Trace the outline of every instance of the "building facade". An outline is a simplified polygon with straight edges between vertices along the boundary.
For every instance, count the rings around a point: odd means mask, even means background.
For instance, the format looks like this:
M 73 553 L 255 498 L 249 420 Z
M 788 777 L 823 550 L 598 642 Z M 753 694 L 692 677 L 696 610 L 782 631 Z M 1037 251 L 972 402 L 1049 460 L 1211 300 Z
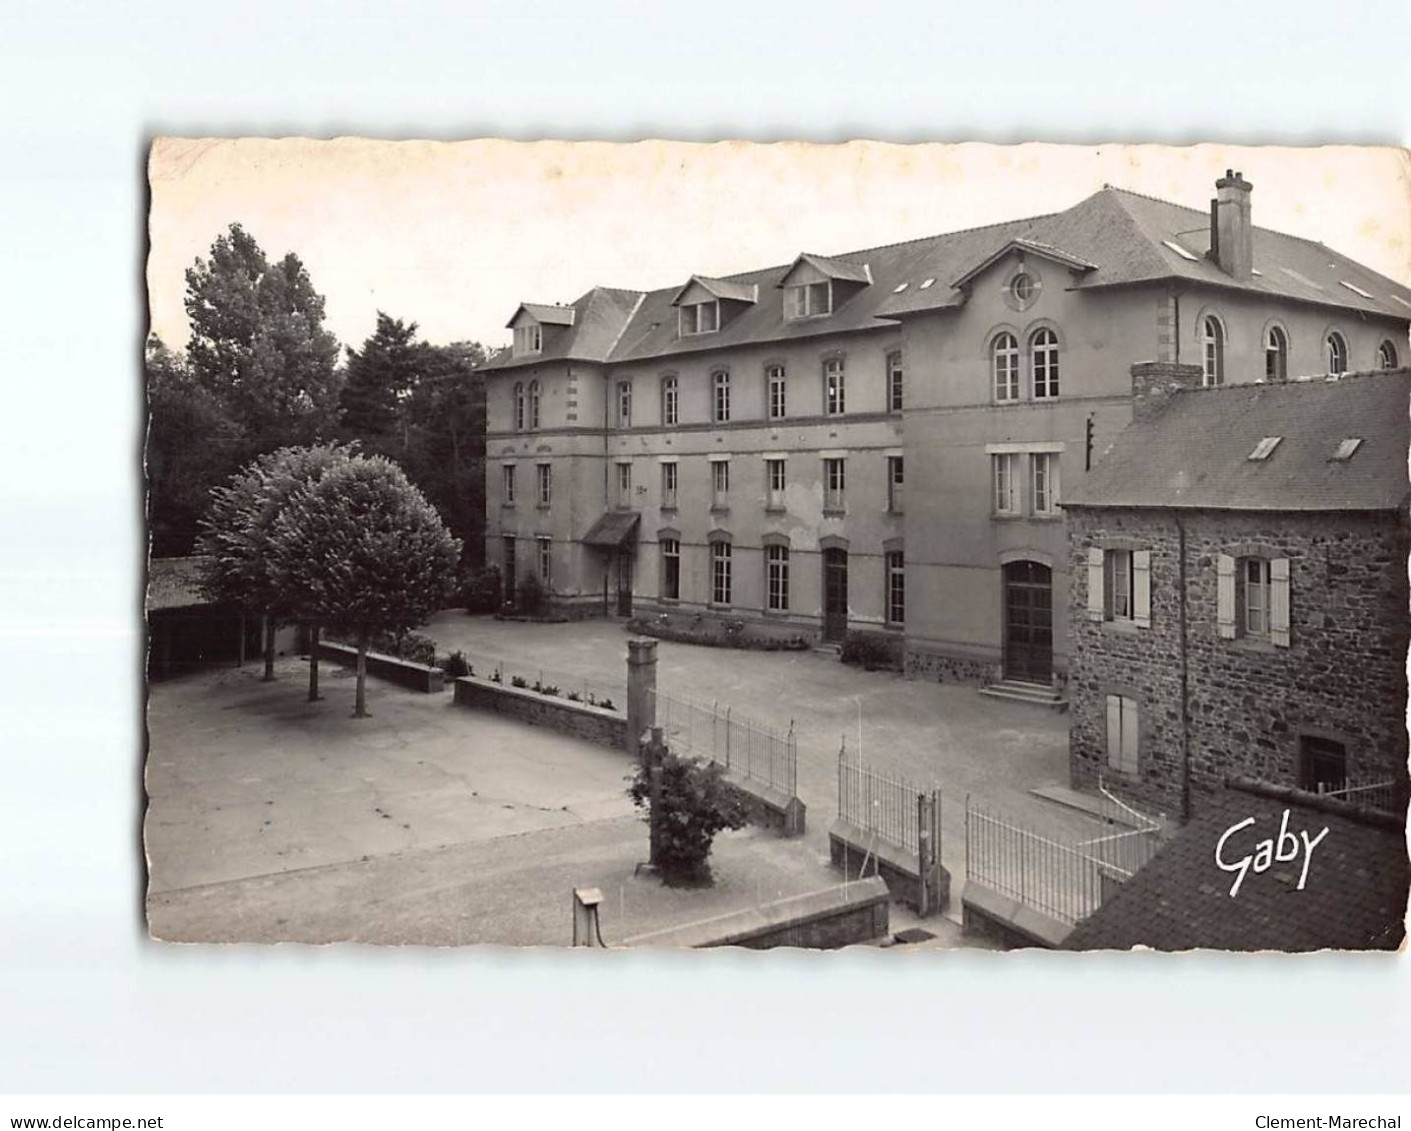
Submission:
M 1405 353 L 1411 291 L 1313 243 L 1252 227 L 1249 184 L 1234 173 L 1220 180 L 1210 214 L 1108 188 L 1059 213 L 830 257 L 802 254 L 788 265 L 721 279 L 691 276 L 678 287 L 650 293 L 596 288 L 569 306 L 521 305 L 510 322 L 516 343 L 487 365 L 488 559 L 512 575 L 537 571 L 561 607 L 622 613 L 664 609 L 728 616 L 835 640 L 861 629 L 902 641 L 910 672 L 941 678 L 1061 683 L 1067 670 L 1067 559 L 1061 500 L 1131 418 L 1130 365 L 1135 361 L 1198 362 L 1210 384 L 1397 364 Z
M 1406 463 L 1411 370 L 1202 390 L 1197 366 L 1134 366 L 1136 419 L 1068 501 L 1071 655 L 1070 769 L 1076 788 L 1105 782 L 1169 814 L 1190 815 L 1232 777 L 1357 799 L 1361 790 L 1403 794 L 1407 761 L 1408 528 Z

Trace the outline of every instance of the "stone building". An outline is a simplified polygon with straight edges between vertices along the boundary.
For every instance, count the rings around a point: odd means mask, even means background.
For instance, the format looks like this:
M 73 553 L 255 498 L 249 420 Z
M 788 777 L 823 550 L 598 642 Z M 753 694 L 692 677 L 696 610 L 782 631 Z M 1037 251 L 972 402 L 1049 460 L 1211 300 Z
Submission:
M 1316 243 L 1253 227 L 1250 184 L 1234 173 L 1220 180 L 1209 213 L 1108 187 L 1061 212 L 834 256 L 800 254 L 791 263 L 719 279 L 692 275 L 674 287 L 650 292 L 595 288 L 568 306 L 521 304 L 510 320 L 515 342 L 487 365 L 487 559 L 513 575 L 537 571 L 560 606 L 619 613 L 668 609 L 723 616 L 835 641 L 861 628 L 904 645 L 909 671 L 933 677 L 1060 686 L 1067 666 L 1067 560 L 1060 502 L 1083 479 L 1093 447 L 1102 448 L 1131 421 L 1129 365 L 1137 359 L 1200 364 L 1207 384 L 1397 365 L 1406 348 L 1411 291 Z
M 1098 779 L 1167 813 L 1187 816 L 1229 777 L 1356 798 L 1365 787 L 1386 786 L 1401 794 L 1407 771 L 1408 494 L 1407 463 L 1411 369 L 1200 389 L 1200 367 L 1150 363 L 1133 366 L 1134 420 L 1068 499 L 1071 775 L 1075 787 L 1092 786 Z

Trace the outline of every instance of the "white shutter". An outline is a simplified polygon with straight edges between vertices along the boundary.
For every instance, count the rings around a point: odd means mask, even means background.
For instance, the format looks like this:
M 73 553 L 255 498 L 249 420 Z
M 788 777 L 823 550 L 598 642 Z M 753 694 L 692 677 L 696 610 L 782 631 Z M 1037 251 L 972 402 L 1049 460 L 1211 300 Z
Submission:
M 1133 598 L 1134 620 L 1137 626 L 1143 628 L 1151 628 L 1150 550 L 1133 551 Z
M 1234 638 L 1236 634 L 1235 609 L 1235 558 L 1221 553 L 1217 560 L 1217 601 L 1218 633 L 1223 638 Z
M 1270 561 L 1270 637 L 1273 644 L 1287 648 L 1290 643 L 1290 561 L 1285 558 L 1277 558 Z
M 1120 701 L 1121 707 L 1121 770 L 1132 773 L 1137 772 L 1138 766 L 1137 740 L 1138 736 L 1137 700 L 1122 697 Z
M 1097 621 L 1103 620 L 1105 611 L 1104 580 L 1104 551 L 1098 547 L 1089 547 L 1088 552 L 1088 581 L 1087 606 L 1089 619 Z
M 1121 735 L 1122 731 L 1122 699 L 1115 695 L 1107 695 L 1106 700 L 1107 732 L 1107 748 L 1109 765 L 1116 769 L 1121 769 L 1122 749 Z

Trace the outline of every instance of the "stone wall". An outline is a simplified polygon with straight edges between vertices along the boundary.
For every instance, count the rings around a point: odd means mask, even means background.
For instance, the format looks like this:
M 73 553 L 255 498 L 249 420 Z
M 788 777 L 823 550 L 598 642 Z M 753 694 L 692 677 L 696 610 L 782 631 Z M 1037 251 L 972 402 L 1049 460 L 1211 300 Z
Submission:
M 838 820 L 830 827 L 829 835 L 831 864 L 852 880 L 865 874 L 883 880 L 894 899 L 920 911 L 922 879 L 917 856 L 881 841 L 864 830 L 843 820 Z M 940 914 L 950 905 L 950 874 L 938 860 L 933 874 L 925 878 L 929 887 L 928 914 Z
M 632 947 L 710 948 L 732 945 L 749 949 L 768 949 L 785 946 L 812 949 L 830 949 L 870 942 L 886 937 L 889 931 L 889 895 L 885 884 L 880 879 L 869 879 L 765 904 L 759 907 L 625 940 L 622 945 Z
M 1300 735 L 1325 737 L 1346 745 L 1349 777 L 1358 782 L 1405 776 L 1407 749 L 1405 722 L 1407 625 L 1406 530 L 1389 516 L 1334 514 L 1311 515 L 1189 512 L 1180 516 L 1186 528 L 1188 740 L 1192 812 L 1228 776 L 1243 776 L 1285 786 L 1298 784 Z M 1092 786 L 1100 773 L 1120 789 L 1170 814 L 1182 813 L 1182 740 L 1179 534 L 1174 513 L 1070 508 L 1071 713 L 1070 770 L 1075 787 Z M 1290 562 L 1290 645 L 1284 648 L 1260 641 L 1221 638 L 1218 633 L 1216 558 L 1221 554 L 1287 557 Z M 1087 550 L 1093 546 L 1151 551 L 1151 628 L 1087 619 Z M 1138 700 L 1138 774 L 1127 778 L 1107 766 L 1105 698 L 1112 693 Z
M 440 668 L 415 663 L 392 656 L 368 651 L 366 658 L 366 670 L 368 674 L 420 692 L 429 693 L 439 693 L 445 690 L 444 674 Z M 319 644 L 319 657 L 352 667 L 356 665 L 357 647 L 321 640 Z
M 908 678 L 918 678 L 943 683 L 957 683 L 977 685 L 990 683 L 1001 678 L 1001 666 L 1000 661 L 948 655 L 908 646 L 905 655 L 905 671 Z
M 600 707 L 503 685 L 476 677 L 462 677 L 455 680 L 454 694 L 456 705 L 496 712 L 531 724 L 545 727 L 615 749 L 627 749 L 627 720 L 625 714 Z

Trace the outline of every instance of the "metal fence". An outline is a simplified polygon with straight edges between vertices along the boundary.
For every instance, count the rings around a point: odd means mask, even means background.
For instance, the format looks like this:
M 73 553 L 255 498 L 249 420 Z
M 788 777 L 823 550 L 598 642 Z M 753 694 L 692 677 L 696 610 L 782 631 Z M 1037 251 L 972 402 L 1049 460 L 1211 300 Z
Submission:
M 907 780 L 904 776 L 881 772 L 850 759 L 845 743 L 840 750 L 838 762 L 838 815 L 840 819 L 887 843 L 911 853 L 919 851 L 919 814 L 918 797 L 934 791 Z
M 1165 819 L 1151 819 L 1107 794 L 1114 812 L 1123 816 L 1123 830 L 1084 840 L 1064 840 L 1038 833 L 966 799 L 966 864 L 968 880 L 986 886 L 1063 923 L 1076 924 L 1096 910 L 1115 886 L 1130 878 L 1151 859 L 1166 837 Z
M 735 712 L 730 706 L 657 690 L 654 694 L 656 722 L 672 750 L 683 750 L 708 759 L 746 778 L 779 791 L 790 797 L 797 796 L 797 744 L 792 722 L 787 732 L 782 732 Z
M 1327 783 L 1320 783 L 1318 790 L 1320 795 L 1357 805 L 1386 812 L 1399 813 L 1406 809 L 1408 801 L 1407 784 L 1388 780 L 1359 785 L 1354 785 L 1349 782 L 1339 789 L 1326 788 Z
M 625 711 L 627 702 L 626 685 L 547 668 L 533 663 L 462 652 L 474 676 L 512 686 L 549 693 L 571 700 Z

